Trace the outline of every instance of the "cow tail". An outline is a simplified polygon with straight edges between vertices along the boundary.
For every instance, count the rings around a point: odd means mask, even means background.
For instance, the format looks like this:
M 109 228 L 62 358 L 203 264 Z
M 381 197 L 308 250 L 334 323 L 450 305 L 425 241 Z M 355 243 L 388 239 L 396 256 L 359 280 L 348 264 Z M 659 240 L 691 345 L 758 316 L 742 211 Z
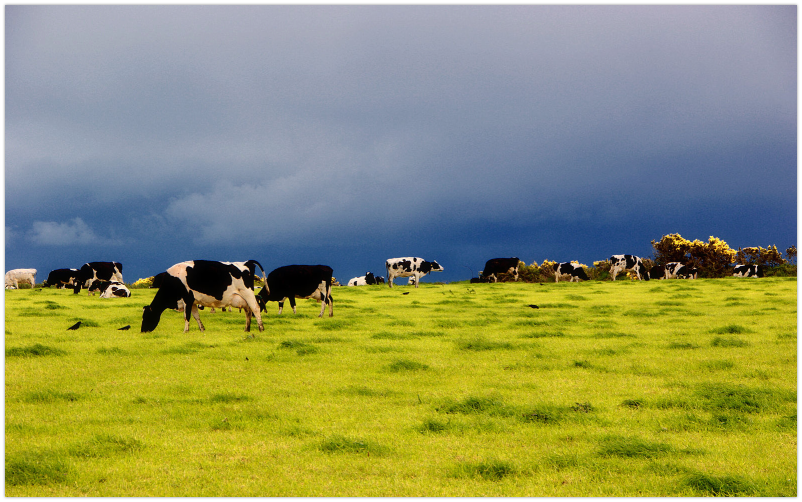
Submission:
M 266 280 L 266 276 L 265 271 L 261 264 L 258 261 L 254 260 L 250 260 L 251 263 L 253 263 L 259 267 L 262 271 L 263 287 L 267 293 L 268 294 L 270 293 L 267 281 Z

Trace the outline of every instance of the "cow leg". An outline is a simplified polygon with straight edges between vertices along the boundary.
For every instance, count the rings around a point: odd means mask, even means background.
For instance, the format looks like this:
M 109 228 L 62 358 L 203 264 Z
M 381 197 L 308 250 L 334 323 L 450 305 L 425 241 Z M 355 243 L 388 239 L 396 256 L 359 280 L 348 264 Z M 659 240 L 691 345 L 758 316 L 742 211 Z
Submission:
M 241 311 L 244 307 L 246 314 L 246 331 L 250 331 L 251 315 L 255 316 L 258 328 L 260 332 L 264 330 L 263 322 L 261 316 L 259 305 L 254 295 L 250 294 L 247 298 L 240 297 L 245 304 L 246 305 L 233 305 L 239 307 Z
M 294 314 L 296 314 L 297 313 L 296 308 L 295 296 L 294 295 L 290 295 L 292 296 L 289 296 L 289 301 L 292 308 Z

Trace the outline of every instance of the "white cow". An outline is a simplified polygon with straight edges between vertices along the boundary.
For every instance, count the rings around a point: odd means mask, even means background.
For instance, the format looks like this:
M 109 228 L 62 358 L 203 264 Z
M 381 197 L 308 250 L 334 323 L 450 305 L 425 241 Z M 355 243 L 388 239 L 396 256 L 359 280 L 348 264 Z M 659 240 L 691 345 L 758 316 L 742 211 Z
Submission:
M 35 285 L 35 276 L 38 270 L 34 269 L 16 269 L 6 272 L 4 281 L 6 289 L 19 289 L 19 283 L 26 283 L 30 284 L 32 289 Z

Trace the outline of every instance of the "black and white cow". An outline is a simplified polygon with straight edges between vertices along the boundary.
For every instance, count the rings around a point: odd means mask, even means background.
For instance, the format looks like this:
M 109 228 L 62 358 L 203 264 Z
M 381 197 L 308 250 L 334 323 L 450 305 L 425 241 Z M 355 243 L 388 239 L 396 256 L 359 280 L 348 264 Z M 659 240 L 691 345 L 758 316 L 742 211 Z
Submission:
M 679 270 L 685 265 L 679 262 L 670 262 L 665 265 L 665 279 L 676 279 L 678 275 Z
M 260 309 L 265 310 L 268 301 L 277 301 L 279 305 L 279 315 L 283 310 L 284 301 L 288 298 L 294 314 L 296 311 L 295 298 L 311 298 L 322 302 L 320 313 L 318 317 L 322 317 L 327 304 L 329 308 L 329 317 L 333 317 L 333 299 L 331 295 L 333 272 L 331 267 L 324 265 L 288 265 L 276 269 L 267 274 L 266 285 L 256 296 Z
M 376 278 L 372 272 L 367 272 L 364 276 L 352 278 L 348 283 L 347 286 L 356 286 L 373 285 L 377 284 Z
M 151 304 L 144 307 L 141 332 L 151 332 L 157 327 L 161 315 L 166 309 L 183 310 L 185 318 L 184 333 L 189 330 L 190 316 L 195 318 L 201 331 L 205 329 L 199 317 L 198 308 L 204 306 L 221 308 L 231 306 L 245 309 L 246 317 L 245 332 L 250 331 L 251 317 L 255 315 L 260 332 L 264 330 L 259 307 L 254 292 L 255 267 L 263 268 L 255 259 L 244 262 L 227 262 L 195 260 L 176 264 L 154 277 L 153 286 L 159 288 Z
M 131 296 L 131 292 L 125 285 L 125 284 L 118 281 L 93 281 L 88 290 L 94 294 L 94 291 L 100 291 L 100 298 L 112 298 L 117 297 L 126 298 Z
M 114 281 L 123 282 L 122 271 L 122 264 L 115 262 L 91 262 L 83 265 L 79 270 L 74 281 L 74 293 L 79 293 L 82 288 L 88 288 L 95 280 L 106 281 Z M 94 293 L 88 290 L 88 294 L 94 294 Z
M 569 262 L 565 262 L 561 263 L 555 263 L 553 267 L 555 278 L 555 282 L 559 282 L 560 277 L 566 276 L 569 277 L 569 282 L 584 280 L 587 281 L 589 279 L 584 269 L 581 265 Z
M 653 280 L 657 280 L 666 279 L 666 266 L 662 265 L 655 265 L 649 270 L 648 275 L 649 273 L 649 278 Z
M 58 269 L 50 271 L 47 280 L 43 283 L 43 287 L 48 287 L 55 286 L 59 289 L 65 288 L 66 286 L 73 287 L 75 286 L 75 279 L 77 278 L 78 270 L 76 269 Z
M 735 265 L 733 271 L 733 277 L 750 277 L 757 278 L 764 277 L 764 267 L 761 265 Z
M 635 273 L 639 280 L 649 280 L 649 275 L 647 274 L 642 262 L 641 258 L 633 255 L 626 254 L 622 255 L 614 255 L 610 257 L 611 266 L 610 273 L 614 282 L 619 272 L 632 270 Z
M 513 275 L 515 281 L 517 281 L 519 277 L 518 273 L 519 259 L 515 257 L 511 258 L 495 258 L 487 261 L 481 273 L 481 277 L 487 279 L 487 282 L 497 282 L 498 275 L 506 273 Z
M 683 265 L 676 270 L 676 278 L 681 279 L 696 279 L 698 274 L 698 268 L 688 264 L 687 265 Z
M 396 277 L 415 277 L 415 287 L 418 288 L 420 278 L 431 272 L 437 272 L 445 270 L 435 261 L 430 262 L 418 257 L 404 257 L 402 258 L 394 258 L 386 260 L 386 266 L 388 282 L 389 287 L 393 287 L 393 279 Z
M 13 269 L 5 273 L 4 281 L 6 289 L 19 289 L 19 283 L 25 283 L 30 284 L 32 289 L 35 285 L 35 276 L 38 270 L 34 269 Z

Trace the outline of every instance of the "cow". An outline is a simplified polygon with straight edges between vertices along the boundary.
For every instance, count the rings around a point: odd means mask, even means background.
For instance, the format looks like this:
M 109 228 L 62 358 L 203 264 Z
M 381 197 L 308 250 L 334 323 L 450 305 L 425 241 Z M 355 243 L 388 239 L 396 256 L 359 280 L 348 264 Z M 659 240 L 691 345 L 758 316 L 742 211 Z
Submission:
M 294 314 L 297 313 L 296 308 L 295 298 L 311 298 L 322 302 L 319 318 L 323 316 L 327 304 L 329 308 L 329 317 L 333 317 L 333 299 L 331 295 L 333 269 L 325 265 L 289 265 L 276 268 L 267 275 L 265 286 L 256 296 L 261 311 L 266 310 L 267 301 L 276 301 L 279 305 L 279 315 L 283 312 L 284 301 L 288 298 Z
M 417 280 L 415 276 L 410 276 L 408 279 L 407 285 L 417 286 Z
M 35 276 L 38 270 L 34 269 L 14 269 L 6 272 L 4 280 L 6 290 L 7 289 L 19 289 L 19 283 L 26 283 L 30 284 L 32 289 L 35 285 Z
M 757 278 L 764 277 L 764 267 L 761 265 L 735 265 L 733 271 L 733 277 L 750 277 Z
M 92 283 L 88 289 L 94 294 L 94 291 L 100 291 L 100 298 L 129 297 L 131 296 L 131 292 L 125 285 L 125 284 L 118 281 L 97 281 L 97 280 Z
M 79 270 L 75 279 L 74 293 L 79 293 L 82 288 L 89 288 L 93 281 L 97 280 L 104 281 L 114 281 L 123 282 L 122 271 L 122 264 L 115 262 L 91 262 L 83 265 Z M 88 294 L 94 295 L 93 291 L 88 291 Z
M 515 258 L 496 258 L 488 260 L 480 274 L 490 282 L 491 278 L 493 283 L 497 282 L 497 276 L 505 273 L 512 274 L 516 282 L 518 279 L 518 268 L 520 260 L 514 257 Z
M 55 286 L 59 289 L 62 289 L 69 285 L 72 289 L 75 285 L 75 279 L 77 278 L 78 270 L 76 269 L 58 269 L 50 271 L 47 280 L 43 283 L 43 287 L 48 287 Z
M 418 287 L 420 278 L 431 272 L 435 272 L 444 271 L 443 267 L 435 261 L 426 261 L 421 258 L 413 257 L 404 257 L 402 258 L 393 258 L 386 261 L 386 266 L 388 282 L 389 287 L 393 288 L 393 279 L 396 277 L 415 277 L 415 287 Z
M 635 273 L 639 280 L 649 280 L 649 275 L 647 274 L 642 262 L 641 258 L 633 255 L 626 254 L 622 255 L 614 255 L 610 257 L 611 266 L 610 273 L 614 282 L 618 273 L 631 270 Z
M 679 271 L 684 265 L 679 262 L 670 262 L 665 264 L 665 279 L 676 279 Z
M 578 282 L 581 280 L 589 280 L 589 279 L 584 269 L 581 265 L 569 262 L 564 262 L 562 263 L 555 263 L 553 266 L 555 278 L 555 282 L 559 282 L 560 277 L 565 276 L 570 277 L 569 282 Z
M 655 265 L 650 269 L 648 273 L 650 279 L 655 280 L 666 279 L 666 266 L 662 265 Z
M 352 278 L 348 283 L 347 286 L 356 286 L 373 285 L 377 284 L 376 278 L 372 272 L 367 272 L 364 276 Z
M 696 279 L 698 274 L 698 268 L 691 265 L 683 265 L 678 269 L 676 274 L 677 278 L 684 279 Z
M 195 318 L 201 331 L 206 331 L 199 317 L 199 307 L 221 307 L 232 306 L 245 309 L 246 317 L 245 331 L 250 332 L 251 317 L 255 315 L 259 331 L 264 331 L 259 305 L 254 294 L 254 278 L 256 265 L 260 268 L 264 278 L 264 270 L 259 262 L 252 260 L 244 262 L 225 262 L 201 260 L 194 260 L 176 264 L 154 277 L 153 286 L 159 288 L 151 304 L 143 308 L 141 332 L 151 332 L 157 327 L 161 315 L 166 309 L 183 310 L 185 319 L 184 333 L 189 331 L 190 316 Z

